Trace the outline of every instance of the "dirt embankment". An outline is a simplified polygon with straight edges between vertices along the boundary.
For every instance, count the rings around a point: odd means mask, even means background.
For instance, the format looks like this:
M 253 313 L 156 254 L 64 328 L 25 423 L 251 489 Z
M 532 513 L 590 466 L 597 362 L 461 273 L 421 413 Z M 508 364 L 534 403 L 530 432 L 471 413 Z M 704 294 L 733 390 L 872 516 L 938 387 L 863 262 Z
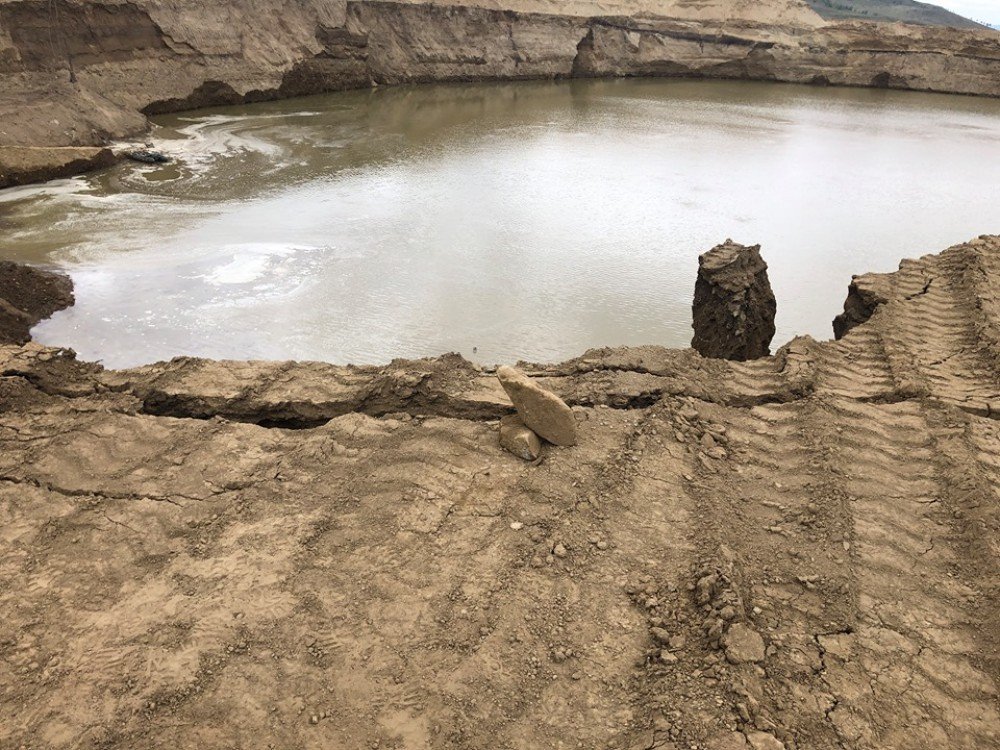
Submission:
M 65 274 L 48 271 L 6 261 L 0 261 L 0 344 L 23 344 L 30 341 L 30 329 L 38 322 L 50 316 L 55 312 L 70 306 L 74 303 L 72 280 Z
M 45 172 L 12 169 L 17 160 L 4 152 L 10 147 L 102 146 L 112 139 L 142 133 L 150 113 L 395 83 L 634 75 L 749 79 L 898 88 L 1000 96 L 1000 33 L 882 24 L 848 23 L 825 25 L 798 0 L 766 3 L 672 2 L 661 7 L 674 18 L 646 16 L 653 4 L 636 1 L 559 5 L 525 1 L 516 7 L 559 9 L 555 13 L 443 4 L 310 0 L 289 4 L 243 0 L 221 3 L 95 0 L 1 0 L 0 5 L 0 160 L 7 183 L 35 179 Z M 64 164 L 65 154 L 53 152 L 53 168 L 76 169 Z M 611 15 L 583 15 L 602 8 Z
M 39 147 L 0 146 L 0 188 L 29 183 L 45 181 L 102 169 L 110 166 L 118 160 L 111 148 L 91 146 Z
M 1000 236 L 986 238 L 902 264 L 898 273 L 857 277 L 856 289 L 877 289 L 880 301 L 838 341 L 794 340 L 772 357 L 736 363 L 658 347 L 598 350 L 559 365 L 525 365 L 525 372 L 571 404 L 578 423 L 576 447 L 547 447 L 539 464 L 526 463 L 499 447 L 498 420 L 512 409 L 496 377 L 455 356 L 369 367 L 181 359 L 126 371 L 106 371 L 36 344 L 0 348 L 0 746 L 36 748 L 285 747 L 572 747 L 833 750 L 976 750 L 1000 744 L 997 535 L 1000 530 Z

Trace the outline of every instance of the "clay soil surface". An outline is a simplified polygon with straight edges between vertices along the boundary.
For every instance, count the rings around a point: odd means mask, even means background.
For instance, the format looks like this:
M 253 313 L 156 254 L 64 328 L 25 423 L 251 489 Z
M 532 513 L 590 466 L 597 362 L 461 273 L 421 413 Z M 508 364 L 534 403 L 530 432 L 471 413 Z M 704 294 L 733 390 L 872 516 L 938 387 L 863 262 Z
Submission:
M 997 587 L 1000 373 L 1000 237 L 987 237 L 905 264 L 898 273 L 856 280 L 885 302 L 836 343 L 798 339 L 767 359 L 735 364 L 654 347 L 595 351 L 561 365 L 524 368 L 575 408 L 579 445 L 546 449 L 541 462 L 527 464 L 498 447 L 497 422 L 511 408 L 494 376 L 454 356 L 371 368 L 182 359 L 128 371 L 107 371 L 34 343 L 0 350 L 0 748 L 797 748 L 984 749 L 1000 744 Z

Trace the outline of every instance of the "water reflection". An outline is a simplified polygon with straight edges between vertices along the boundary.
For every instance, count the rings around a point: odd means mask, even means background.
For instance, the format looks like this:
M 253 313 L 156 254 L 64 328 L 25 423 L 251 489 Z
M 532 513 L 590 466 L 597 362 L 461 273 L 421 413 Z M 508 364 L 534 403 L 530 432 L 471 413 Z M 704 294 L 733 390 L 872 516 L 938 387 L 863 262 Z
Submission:
M 154 145 L 180 157 L 167 166 L 125 165 L 96 177 L 0 193 L 0 240 L 11 257 L 61 265 L 75 276 L 78 304 L 38 327 L 38 338 L 120 366 L 185 354 L 370 362 L 456 350 L 485 362 L 561 359 L 598 345 L 648 343 L 686 346 L 690 338 L 690 304 L 698 253 L 727 238 L 763 244 L 779 303 L 779 342 L 799 332 L 826 338 L 852 272 L 893 269 L 901 257 L 939 250 L 980 233 L 1000 230 L 1000 182 L 990 160 L 1000 145 L 1000 102 L 959 97 L 779 85 L 636 80 L 378 89 L 160 118 Z

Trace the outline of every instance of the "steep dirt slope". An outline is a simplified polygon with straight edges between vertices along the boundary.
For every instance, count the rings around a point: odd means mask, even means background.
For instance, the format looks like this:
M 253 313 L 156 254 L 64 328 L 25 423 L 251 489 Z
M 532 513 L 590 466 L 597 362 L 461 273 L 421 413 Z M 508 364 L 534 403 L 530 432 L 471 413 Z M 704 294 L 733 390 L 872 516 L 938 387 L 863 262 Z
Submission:
M 882 302 L 836 343 L 798 339 L 768 359 L 737 364 L 657 347 L 592 351 L 569 363 L 525 368 L 575 407 L 580 443 L 572 449 L 549 448 L 538 465 L 523 463 L 498 447 L 495 421 L 511 408 L 494 377 L 455 356 L 378 368 L 186 360 L 112 373 L 41 346 L 0 347 L 0 720 L 0 745 L 15 747 L 496 747 L 978 749 L 998 744 L 998 551 L 1000 464 L 998 337 L 1000 330 L 1000 236 L 983 238 L 903 265 L 898 273 L 856 278 L 856 288 L 877 287 Z

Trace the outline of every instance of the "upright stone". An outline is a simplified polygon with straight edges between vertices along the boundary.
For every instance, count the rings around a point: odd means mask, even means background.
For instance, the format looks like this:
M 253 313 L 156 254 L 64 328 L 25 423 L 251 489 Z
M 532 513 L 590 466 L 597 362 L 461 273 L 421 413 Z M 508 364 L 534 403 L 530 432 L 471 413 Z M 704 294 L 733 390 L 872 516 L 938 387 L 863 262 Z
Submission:
M 770 343 L 775 333 L 776 301 L 769 282 L 766 264 L 760 254 L 760 246 L 744 246 L 728 240 L 700 256 L 693 308 L 693 322 L 694 334 L 692 346 L 705 357 L 742 361 L 770 355 Z
M 542 438 L 553 444 L 563 446 L 571 446 L 576 444 L 576 419 L 570 407 L 556 395 L 542 388 L 525 375 L 509 366 L 503 366 L 497 369 L 498 379 L 512 402 L 524 424 Z

